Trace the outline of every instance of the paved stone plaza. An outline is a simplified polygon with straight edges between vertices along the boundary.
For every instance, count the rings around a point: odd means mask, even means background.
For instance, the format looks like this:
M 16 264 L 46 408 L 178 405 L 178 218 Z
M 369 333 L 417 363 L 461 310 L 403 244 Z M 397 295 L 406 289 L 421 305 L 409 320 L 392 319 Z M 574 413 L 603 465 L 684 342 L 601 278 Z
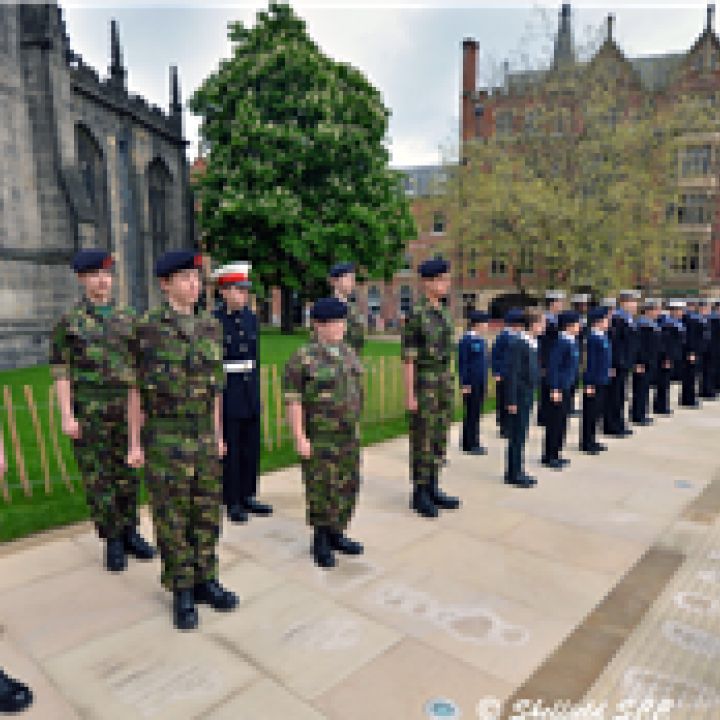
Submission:
M 113 577 L 102 569 L 101 547 L 85 524 L 0 549 L 0 659 L 10 672 L 33 684 L 37 700 L 27 719 L 96 718 L 106 720 L 138 718 L 233 720 L 371 720 L 424 718 L 426 702 L 440 697 L 454 701 L 463 718 L 476 718 L 481 698 L 568 697 L 577 702 L 667 696 L 696 704 L 670 717 L 720 717 L 720 492 L 716 483 L 720 403 L 708 403 L 701 411 L 679 410 L 626 440 L 609 440 L 610 450 L 597 458 L 578 454 L 576 420 L 570 432 L 571 467 L 560 474 L 538 466 L 540 432 L 534 427 L 528 469 L 538 477 L 539 487 L 525 491 L 502 484 L 502 446 L 490 417 L 482 421 L 489 457 L 460 455 L 454 427 L 445 488 L 462 496 L 465 507 L 431 522 L 409 512 L 406 437 L 369 449 L 364 456 L 364 487 L 351 534 L 366 543 L 366 555 L 358 559 L 339 558 L 339 568 L 328 573 L 314 567 L 309 556 L 298 468 L 264 476 L 261 499 L 274 503 L 276 516 L 224 528 L 221 547 L 222 580 L 241 594 L 242 605 L 235 613 L 220 616 L 202 605 L 199 631 L 185 635 L 172 630 L 168 596 L 158 585 L 159 564 L 132 564 L 125 574 Z

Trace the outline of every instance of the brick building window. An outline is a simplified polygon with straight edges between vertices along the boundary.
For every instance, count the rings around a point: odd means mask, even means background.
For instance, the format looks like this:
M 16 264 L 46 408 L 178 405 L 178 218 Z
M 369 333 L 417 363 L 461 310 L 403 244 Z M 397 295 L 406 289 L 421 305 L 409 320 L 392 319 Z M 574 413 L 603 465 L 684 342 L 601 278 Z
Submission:
M 681 196 L 681 202 L 677 209 L 677 219 L 679 224 L 710 224 L 712 221 L 712 207 L 710 198 L 706 194 L 694 193 Z
M 432 234 L 444 234 L 446 225 L 445 216 L 443 212 L 437 211 L 433 213 L 433 217 Z
M 507 275 L 507 266 L 505 260 L 500 258 L 492 258 L 490 266 L 490 275 L 493 277 L 499 277 Z
M 477 275 L 477 271 L 475 267 L 473 266 L 469 268 L 468 273 L 468 277 L 471 279 L 475 279 Z
M 540 127 L 539 119 L 540 117 L 540 111 L 536 109 L 525 111 L 524 122 L 524 130 L 526 134 L 531 135 L 538 134 Z
M 530 274 L 534 273 L 534 250 L 530 247 L 525 246 L 520 249 L 518 264 L 518 271 L 524 274 Z
M 710 145 L 704 145 L 700 146 L 692 146 L 684 148 L 681 152 L 681 173 L 682 177 L 690 177 L 707 176 L 711 174 L 712 158 L 712 149 Z

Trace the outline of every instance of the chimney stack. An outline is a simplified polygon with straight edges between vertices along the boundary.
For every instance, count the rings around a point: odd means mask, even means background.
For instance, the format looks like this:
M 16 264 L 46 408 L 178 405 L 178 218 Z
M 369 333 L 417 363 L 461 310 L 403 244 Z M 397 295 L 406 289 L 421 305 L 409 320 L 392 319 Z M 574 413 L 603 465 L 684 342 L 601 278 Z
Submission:
M 462 86 L 461 109 L 461 123 L 460 134 L 463 141 L 473 138 L 475 134 L 475 120 L 473 100 L 473 96 L 477 88 L 477 83 L 479 48 L 479 44 L 474 38 L 464 38 L 462 45 Z

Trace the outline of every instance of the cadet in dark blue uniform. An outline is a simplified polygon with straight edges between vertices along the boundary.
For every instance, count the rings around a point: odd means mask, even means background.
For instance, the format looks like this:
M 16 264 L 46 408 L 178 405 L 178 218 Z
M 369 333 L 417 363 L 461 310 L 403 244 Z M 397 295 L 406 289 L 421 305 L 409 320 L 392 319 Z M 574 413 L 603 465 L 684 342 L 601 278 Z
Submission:
M 597 306 L 588 312 L 588 323 L 590 330 L 587 336 L 586 355 L 586 365 L 584 374 L 583 404 L 581 425 L 580 450 L 593 455 L 607 449 L 605 445 L 597 442 L 596 435 L 598 422 L 602 415 L 603 406 L 612 370 L 612 356 L 610 342 L 607 333 L 609 325 L 611 308 L 607 306 Z
M 458 343 L 458 370 L 464 405 L 464 413 L 461 448 L 465 452 L 477 455 L 484 455 L 488 451 L 480 444 L 479 433 L 479 420 L 486 394 L 488 367 L 486 352 L 486 343 L 481 333 L 487 331 L 488 313 L 472 310 L 469 314 L 469 329 Z
M 576 311 L 565 311 L 558 316 L 559 335 L 549 352 L 545 378 L 549 389 L 549 403 L 546 414 L 544 448 L 542 464 L 553 469 L 560 469 L 570 462 L 560 457 L 566 434 L 572 387 L 576 379 L 579 365 L 579 351 L 577 341 L 580 325 L 580 317 Z
M 572 309 L 578 313 L 580 317 L 580 330 L 577 337 L 579 353 L 579 365 L 578 374 L 574 383 L 571 391 L 570 416 L 576 416 L 580 414 L 576 403 L 577 390 L 579 386 L 582 369 L 585 359 L 587 337 L 590 329 L 587 317 L 590 299 L 588 294 L 581 293 L 573 295 L 570 300 Z
M 657 362 L 657 374 L 653 407 L 654 415 L 671 415 L 672 411 L 670 407 L 670 390 L 675 370 L 675 364 L 681 361 L 681 332 L 677 322 L 670 313 L 672 305 L 668 301 L 663 312 L 659 314 L 657 321 L 660 331 Z
M 660 308 L 660 301 L 653 299 L 646 299 L 643 308 L 643 313 L 637 320 L 637 334 L 638 340 L 633 375 L 631 417 L 632 423 L 643 426 L 652 424 L 653 420 L 648 415 L 650 390 L 657 380 L 657 366 L 660 347 L 660 328 L 656 321 Z
M 223 429 L 227 452 L 223 462 L 223 502 L 227 508 L 229 517 L 233 522 L 246 522 L 250 513 L 269 516 L 272 512 L 271 506 L 258 502 L 255 498 L 259 470 L 260 450 L 260 390 L 258 361 L 259 353 L 259 327 L 257 318 L 247 305 L 251 283 L 249 279 L 250 263 L 235 263 L 219 269 L 215 274 L 225 307 L 215 313 L 223 328 L 224 356 L 226 382 L 223 398 Z
M 540 394 L 538 406 L 538 424 L 545 425 L 547 417 L 550 390 L 547 381 L 547 368 L 550 352 L 558 336 L 558 315 L 563 309 L 565 297 L 564 291 L 554 290 L 548 290 L 545 295 L 546 310 L 544 315 L 545 321 L 545 327 L 543 333 L 538 339 L 538 351 L 541 377 L 540 386 Z
M 504 390 L 504 381 L 507 371 L 507 349 L 510 338 L 523 326 L 522 313 L 515 309 L 507 313 L 504 320 L 505 325 L 502 331 L 496 336 L 491 352 L 491 368 L 495 382 L 496 406 L 496 418 L 501 437 L 507 437 L 505 424 L 507 419 L 507 413 Z
M 604 434 L 619 437 L 626 437 L 633 433 L 626 424 L 625 411 L 626 392 L 628 376 L 633 368 L 636 351 L 636 341 L 634 315 L 637 309 L 638 292 L 626 289 L 619 294 L 620 306 L 612 316 L 609 334 L 613 359 L 614 373 L 611 377 L 607 395 L 604 417 Z
M 695 408 L 700 407 L 697 398 L 697 380 L 699 357 L 702 350 L 702 339 L 703 329 L 696 311 L 696 303 L 690 299 L 686 304 L 686 309 L 682 319 L 685 327 L 683 368 L 682 379 L 682 388 L 680 402 L 680 406 Z
M 507 368 L 505 378 L 505 400 L 508 413 L 506 423 L 508 441 L 505 479 L 506 483 L 522 488 L 529 488 L 536 485 L 536 480 L 524 472 L 524 449 L 528 434 L 530 418 L 535 392 L 539 382 L 539 366 L 537 337 L 544 329 L 544 316 L 538 311 L 531 310 L 524 313 L 517 308 L 508 313 L 508 324 L 522 328 L 510 336 L 507 349 Z
M 714 400 L 716 396 L 714 385 L 714 371 L 712 363 L 712 331 L 711 316 L 712 304 L 710 299 L 706 298 L 701 298 L 699 302 L 699 317 L 702 329 L 702 350 L 700 356 L 700 397 L 707 400 Z
M 716 393 L 720 393 L 720 301 L 713 299 L 712 310 L 710 315 L 711 337 L 711 360 L 713 371 L 713 387 Z

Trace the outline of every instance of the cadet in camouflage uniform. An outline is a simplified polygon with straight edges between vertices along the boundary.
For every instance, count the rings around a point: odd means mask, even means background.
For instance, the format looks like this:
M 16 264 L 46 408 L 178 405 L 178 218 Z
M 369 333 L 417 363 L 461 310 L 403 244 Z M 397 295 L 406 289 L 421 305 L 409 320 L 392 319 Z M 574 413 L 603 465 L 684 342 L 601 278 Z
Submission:
M 75 256 L 72 265 L 84 290 L 83 298 L 71 311 L 62 317 L 53 332 L 50 355 L 51 371 L 55 379 L 63 432 L 73 439 L 76 460 L 82 477 L 91 514 L 99 536 L 106 541 L 105 564 L 109 571 L 123 571 L 127 566 L 126 551 L 142 561 L 154 558 L 154 549 L 137 533 L 138 515 L 137 508 L 138 474 L 126 466 L 127 433 L 126 412 L 129 384 L 132 377 L 128 344 L 133 328 L 132 311 L 112 305 L 112 257 L 105 250 L 80 250 Z
M 360 357 L 365 343 L 365 324 L 355 302 L 351 298 L 355 288 L 355 269 L 353 263 L 340 263 L 332 267 L 329 274 L 331 284 L 335 297 L 347 304 L 347 311 L 345 341 L 355 352 Z
M 228 611 L 237 607 L 238 597 L 219 584 L 216 547 L 219 535 L 222 492 L 220 458 L 225 452 L 222 430 L 221 401 L 224 380 L 220 326 L 208 313 L 193 315 L 193 307 L 199 296 L 201 257 L 189 251 L 176 250 L 164 254 L 157 261 L 155 270 L 167 299 L 160 307 L 149 311 L 137 323 L 132 345 L 136 388 L 132 390 L 129 410 L 130 430 L 129 463 L 135 466 L 146 465 L 146 478 L 162 563 L 161 585 L 174 593 L 173 612 L 175 627 L 185 630 L 198 627 L 196 603 L 205 602 L 217 610 Z M 139 417 L 142 411 L 147 415 L 140 439 Z
M 438 258 L 426 261 L 419 266 L 424 296 L 414 308 L 403 326 L 401 352 L 404 367 L 407 410 L 410 414 L 410 460 L 413 489 L 410 507 L 423 517 L 437 517 L 439 509 L 457 509 L 460 504 L 459 499 L 445 494 L 439 489 L 439 473 L 446 456 L 447 435 L 452 419 L 453 384 L 450 363 L 453 346 L 453 328 L 451 318 L 440 302 L 449 292 L 449 262 Z
M 302 459 L 302 474 L 306 493 L 307 523 L 315 529 L 311 552 L 317 565 L 324 568 L 335 567 L 334 551 L 355 555 L 363 553 L 363 546 L 343 535 L 353 514 L 360 483 L 360 447 L 359 426 L 362 403 L 362 367 L 356 354 L 343 340 L 348 306 L 337 298 L 322 298 L 314 304 L 311 313 L 315 326 L 315 338 L 292 356 L 285 367 L 283 389 L 297 450 Z

